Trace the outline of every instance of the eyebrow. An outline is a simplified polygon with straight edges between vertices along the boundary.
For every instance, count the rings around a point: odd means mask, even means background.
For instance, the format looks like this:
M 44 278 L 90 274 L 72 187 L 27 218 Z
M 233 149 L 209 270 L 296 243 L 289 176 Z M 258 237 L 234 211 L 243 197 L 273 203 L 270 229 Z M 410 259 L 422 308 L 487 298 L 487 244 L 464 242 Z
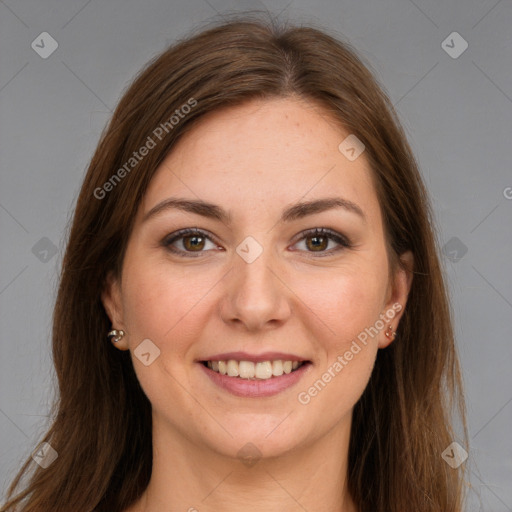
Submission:
M 144 215 L 143 223 L 163 212 L 172 209 L 177 209 L 216 220 L 228 225 L 232 223 L 232 218 L 231 214 L 218 205 L 201 200 L 195 200 L 176 198 L 167 198 L 156 205 Z M 357 215 L 365 222 L 366 217 L 363 211 L 356 203 L 340 197 L 328 197 L 294 204 L 283 210 L 281 217 L 280 222 L 289 222 L 332 209 L 341 208 Z

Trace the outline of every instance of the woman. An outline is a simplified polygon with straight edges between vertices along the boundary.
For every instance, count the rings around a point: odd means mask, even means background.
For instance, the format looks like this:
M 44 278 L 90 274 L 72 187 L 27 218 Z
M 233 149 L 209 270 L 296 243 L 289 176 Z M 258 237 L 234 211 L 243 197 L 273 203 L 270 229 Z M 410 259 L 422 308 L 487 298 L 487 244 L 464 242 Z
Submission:
M 461 512 L 463 474 L 447 465 L 440 454 L 455 440 L 451 424 L 452 405 L 456 405 L 465 429 L 460 373 L 427 196 L 414 158 L 389 99 L 350 45 L 312 27 L 283 27 L 245 17 L 206 29 L 176 44 L 148 64 L 122 98 L 90 164 L 78 201 L 65 257 L 54 317 L 53 350 L 60 394 L 52 424 L 38 452 L 26 462 L 10 488 L 10 500 L 1 511 L 92 511 L 124 512 L 252 510 Z M 27 470 L 34 470 L 26 489 L 14 494 Z

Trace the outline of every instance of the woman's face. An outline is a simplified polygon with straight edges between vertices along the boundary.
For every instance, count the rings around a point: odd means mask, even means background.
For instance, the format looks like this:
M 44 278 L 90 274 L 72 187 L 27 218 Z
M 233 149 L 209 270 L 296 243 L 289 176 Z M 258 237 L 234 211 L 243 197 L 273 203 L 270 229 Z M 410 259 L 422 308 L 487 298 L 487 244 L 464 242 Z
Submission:
M 382 218 L 364 151 L 355 161 L 350 150 L 344 154 L 338 147 L 347 136 L 318 105 L 290 98 L 251 102 L 210 114 L 176 146 L 158 169 L 141 204 L 127 248 L 120 282 L 111 281 L 102 298 L 114 326 L 128 333 L 116 346 L 131 351 L 136 374 L 152 405 L 156 425 L 219 454 L 236 457 L 247 443 L 252 443 L 262 456 L 274 456 L 308 446 L 338 427 L 348 432 L 352 409 L 366 387 L 378 350 L 391 342 L 384 332 L 389 324 L 396 330 L 411 282 L 402 269 L 390 276 Z M 170 200 L 208 203 L 189 209 L 172 207 Z M 324 208 L 314 201 L 337 199 L 339 206 Z M 277 361 L 296 361 L 304 363 L 288 374 L 290 364 Z M 313 234 L 314 228 L 325 228 L 327 233 Z M 185 228 L 193 231 L 180 236 L 176 233 Z M 213 360 L 213 370 L 204 365 Z

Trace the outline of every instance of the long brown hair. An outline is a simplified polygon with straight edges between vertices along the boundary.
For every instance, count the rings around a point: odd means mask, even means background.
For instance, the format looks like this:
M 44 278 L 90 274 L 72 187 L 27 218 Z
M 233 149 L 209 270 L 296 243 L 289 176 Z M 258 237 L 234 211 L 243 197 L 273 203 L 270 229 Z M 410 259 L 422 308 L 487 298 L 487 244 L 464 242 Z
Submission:
M 407 249 L 414 255 L 414 280 L 395 341 L 386 350 L 379 350 L 372 377 L 354 409 L 349 454 L 349 489 L 359 509 L 366 512 L 461 512 L 463 500 L 463 473 L 448 466 L 440 455 L 453 440 L 452 415 L 458 413 L 463 425 L 462 442 L 467 438 L 462 387 L 448 300 L 440 266 L 438 244 L 431 227 L 433 220 L 429 202 L 416 162 L 392 104 L 370 69 L 347 41 L 311 26 L 295 26 L 244 16 L 199 29 L 157 56 L 141 71 L 121 99 L 91 161 L 79 195 L 64 260 L 53 320 L 53 356 L 58 382 L 58 397 L 52 411 L 52 425 L 42 439 L 58 452 L 58 458 L 45 470 L 28 458 L 9 488 L 9 500 L 0 511 L 50 512 L 120 512 L 140 498 L 150 479 L 152 466 L 151 405 L 139 384 L 128 352 L 120 352 L 105 339 L 111 324 L 99 298 L 109 271 L 119 274 L 136 211 L 155 170 L 184 133 L 190 131 L 201 117 L 214 110 L 256 98 L 300 97 L 317 104 L 365 144 L 384 218 L 387 239 L 395 259 Z M 136 150 L 155 137 L 155 128 L 165 126 L 167 131 L 142 160 L 126 165 Z M 30 469 L 30 479 L 20 494 L 13 495 Z M 177 110 L 183 114 L 176 123 L 169 121 Z

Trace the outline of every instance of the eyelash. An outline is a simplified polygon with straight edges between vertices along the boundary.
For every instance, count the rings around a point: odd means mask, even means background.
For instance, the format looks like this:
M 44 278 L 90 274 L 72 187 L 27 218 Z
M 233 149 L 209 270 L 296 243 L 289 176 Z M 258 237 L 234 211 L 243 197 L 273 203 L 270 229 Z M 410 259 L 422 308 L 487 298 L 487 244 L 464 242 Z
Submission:
M 344 236 L 328 228 L 312 228 L 301 233 L 301 237 L 293 245 L 309 237 L 326 237 L 330 240 L 334 241 L 339 244 L 339 247 L 326 251 L 320 251 L 314 257 L 322 257 L 331 255 L 345 249 L 353 247 L 351 242 Z M 186 251 L 172 247 L 172 243 L 187 236 L 194 235 L 199 235 L 205 238 L 215 244 L 216 243 L 208 233 L 202 230 L 195 228 L 185 228 L 169 235 L 162 241 L 162 245 L 168 250 L 173 253 L 185 257 L 197 257 L 207 251 Z M 315 251 L 305 251 L 315 255 Z

